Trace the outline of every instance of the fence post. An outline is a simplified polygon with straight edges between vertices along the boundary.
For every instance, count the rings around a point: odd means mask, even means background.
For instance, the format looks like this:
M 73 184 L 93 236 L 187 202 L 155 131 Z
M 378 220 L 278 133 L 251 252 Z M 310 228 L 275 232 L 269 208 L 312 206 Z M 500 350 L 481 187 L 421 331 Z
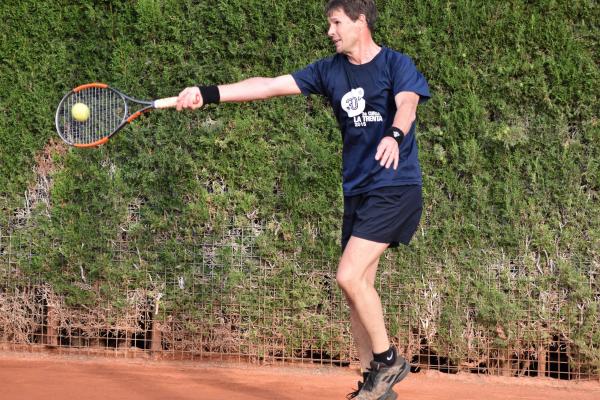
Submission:
M 46 311 L 47 311 L 46 319 L 47 323 L 44 343 L 49 346 L 58 346 L 58 326 L 57 322 L 56 317 L 55 307 L 51 305 L 47 305 Z
M 157 315 L 154 315 L 155 319 L 154 317 L 152 321 L 151 340 L 151 347 L 150 349 L 152 353 L 158 352 L 162 351 L 162 336 L 161 332 L 158 328 L 158 325 L 156 319 Z
M 547 359 L 546 349 L 543 345 L 539 344 L 538 347 L 538 367 L 537 371 L 538 373 L 538 377 L 545 377 L 546 375 L 546 357 Z

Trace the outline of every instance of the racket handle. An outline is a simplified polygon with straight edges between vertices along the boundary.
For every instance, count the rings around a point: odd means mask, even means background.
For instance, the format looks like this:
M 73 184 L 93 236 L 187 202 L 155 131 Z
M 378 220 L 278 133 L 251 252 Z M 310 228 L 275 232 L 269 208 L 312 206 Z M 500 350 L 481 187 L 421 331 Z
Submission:
M 168 98 L 158 99 L 153 102 L 153 107 L 158 109 L 171 108 L 176 107 L 178 97 L 170 97 Z

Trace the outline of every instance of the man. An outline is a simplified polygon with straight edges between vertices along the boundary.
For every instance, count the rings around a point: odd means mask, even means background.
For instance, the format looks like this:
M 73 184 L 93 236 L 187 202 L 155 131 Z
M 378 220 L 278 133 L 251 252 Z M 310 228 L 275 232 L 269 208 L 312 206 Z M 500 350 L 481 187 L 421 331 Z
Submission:
M 349 304 L 352 330 L 357 345 L 364 380 L 349 398 L 386 400 L 397 398 L 391 387 L 408 374 L 410 367 L 390 343 L 387 335 L 381 302 L 374 285 L 379 260 L 386 248 L 408 243 L 416 230 L 422 212 L 421 179 L 415 136 L 416 107 L 430 96 L 426 80 L 418 71 L 409 57 L 376 44 L 371 35 L 377 15 L 374 0 L 331 0 L 325 5 L 329 25 L 328 34 L 336 49 L 336 55 L 318 61 L 295 73 L 274 78 L 251 78 L 234 84 L 185 88 L 179 95 L 177 109 L 197 109 L 208 103 L 249 101 L 296 94 L 320 94 L 329 98 L 343 135 L 343 172 L 344 212 L 342 234 L 342 253 L 336 278 Z

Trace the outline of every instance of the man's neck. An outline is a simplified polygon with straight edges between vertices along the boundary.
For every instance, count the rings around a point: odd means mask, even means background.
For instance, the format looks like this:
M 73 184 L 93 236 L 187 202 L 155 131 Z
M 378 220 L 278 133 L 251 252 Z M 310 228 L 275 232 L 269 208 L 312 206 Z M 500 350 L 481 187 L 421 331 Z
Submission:
M 365 64 L 369 62 L 374 59 L 381 49 L 381 47 L 374 42 L 371 38 L 363 42 L 359 42 L 354 50 L 347 53 L 346 54 L 350 63 L 357 65 Z

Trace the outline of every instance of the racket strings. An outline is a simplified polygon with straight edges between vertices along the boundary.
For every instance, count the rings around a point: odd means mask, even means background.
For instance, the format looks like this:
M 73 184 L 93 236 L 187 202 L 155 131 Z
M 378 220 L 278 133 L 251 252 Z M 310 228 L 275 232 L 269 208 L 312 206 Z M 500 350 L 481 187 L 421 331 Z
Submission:
M 103 88 L 91 87 L 72 94 L 66 98 L 62 105 L 62 109 L 59 113 L 61 117 L 58 124 L 65 140 L 70 143 L 75 144 L 89 144 L 94 143 L 112 134 L 124 121 L 127 114 L 127 108 L 124 99 L 116 92 L 108 88 Z M 88 118 L 83 121 L 76 120 L 72 115 L 72 107 L 78 103 L 84 103 L 89 109 L 90 113 Z

